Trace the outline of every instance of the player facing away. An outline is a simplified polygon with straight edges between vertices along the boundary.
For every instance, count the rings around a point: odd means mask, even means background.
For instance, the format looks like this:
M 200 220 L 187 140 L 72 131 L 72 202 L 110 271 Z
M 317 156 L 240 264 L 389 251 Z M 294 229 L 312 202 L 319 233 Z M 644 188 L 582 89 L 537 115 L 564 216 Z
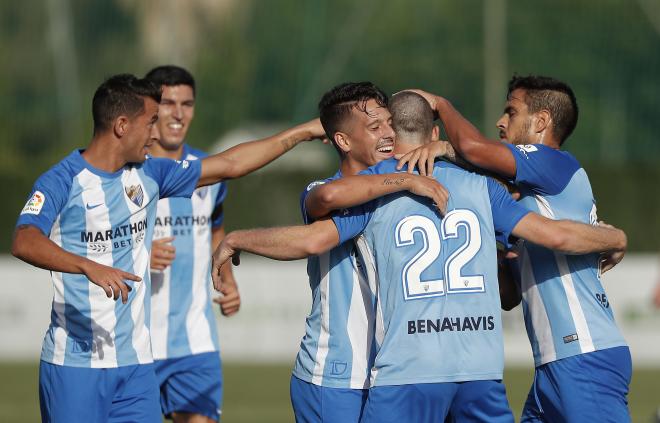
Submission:
M 268 138 L 242 144 L 202 160 L 145 159 L 147 148 L 157 136 L 156 126 L 161 89 L 149 81 L 130 75 L 116 75 L 103 82 L 96 91 L 92 103 L 94 134 L 86 150 L 76 150 L 37 179 L 26 205 L 19 216 L 12 246 L 12 254 L 31 264 L 51 271 L 54 293 L 50 325 L 45 336 L 41 357 L 39 383 L 40 404 L 43 421 L 89 422 L 94 421 L 123 422 L 131 421 L 160 422 L 159 392 L 154 370 L 149 332 L 151 287 L 148 266 L 158 199 L 178 196 L 191 197 L 195 187 L 209 185 L 246 174 L 270 162 L 300 142 L 322 136 L 321 124 L 315 120 Z M 105 297 L 122 298 L 122 302 L 112 301 Z
M 369 386 L 369 373 L 375 353 L 373 342 L 375 296 L 364 274 L 364 269 L 355 253 L 355 244 L 350 240 L 328 251 L 308 258 L 308 271 L 310 287 L 312 291 L 312 309 L 306 320 L 306 330 L 294 367 L 290 386 L 292 403 L 297 422 L 359 422 Z M 359 204 L 352 199 L 362 194 L 354 190 L 337 188 L 326 189 L 325 183 L 353 174 L 394 155 L 394 133 L 390 125 L 391 118 L 387 108 L 388 98 L 378 87 L 368 82 L 340 84 L 324 94 L 319 104 L 320 118 L 326 133 L 340 155 L 340 168 L 333 177 L 310 183 L 301 196 L 301 208 L 305 224 L 325 216 L 333 209 Z M 403 186 L 381 186 L 374 189 L 370 198 L 400 189 L 411 189 L 413 182 Z M 434 185 L 424 177 L 409 178 L 424 186 Z
M 228 187 L 223 183 L 197 188 L 191 198 L 167 198 L 158 200 L 151 256 L 151 336 L 156 375 L 160 388 L 161 409 L 164 415 L 176 422 L 194 422 L 219 421 L 222 401 L 222 377 L 217 328 L 210 295 L 210 254 L 224 236 L 222 206 Z M 194 116 L 196 87 L 193 76 L 186 70 L 180 67 L 168 65 L 154 68 L 144 77 L 162 88 L 157 125 L 160 138 L 149 147 L 149 156 L 180 160 L 197 160 L 208 155 L 188 145 L 185 141 L 188 130 Z M 240 297 L 230 267 L 226 267 L 227 284 L 219 301 L 223 314 L 233 315 L 240 307 Z
M 626 398 L 632 370 L 630 352 L 617 326 L 599 275 L 620 261 L 624 253 L 613 254 L 603 259 L 597 254 L 564 255 L 524 241 L 516 249 L 520 253 L 513 267 L 522 297 L 524 319 L 536 366 L 535 378 L 523 411 L 522 422 L 630 421 Z M 539 76 L 513 77 L 509 83 L 504 113 L 497 123 L 502 143 L 487 139 L 456 111 L 446 99 L 422 92 L 444 124 L 450 141 L 458 153 L 474 165 L 512 181 L 520 190 L 522 205 L 550 219 L 568 219 L 597 225 L 596 207 L 588 176 L 575 158 L 561 147 L 577 125 L 578 107 L 574 93 L 568 85 L 552 78 Z
M 625 234 L 618 229 L 597 227 L 570 221 L 553 221 L 531 212 L 514 202 L 501 185 L 486 177 L 467 172 L 449 163 L 441 162 L 435 165 L 433 174 L 450 192 L 446 215 L 443 219 L 428 199 L 399 193 L 387 195 L 360 207 L 351 208 L 305 226 L 236 231 L 228 235 L 214 254 L 213 276 L 216 289 L 221 283 L 218 267 L 233 255 L 235 263 L 241 250 L 279 259 L 294 259 L 324 251 L 361 234 L 357 242 L 364 257 L 367 274 L 375 278 L 377 295 L 375 341 L 378 350 L 371 376 L 371 387 L 361 421 L 388 422 L 443 422 L 449 413 L 457 421 L 513 421 L 502 382 L 503 356 L 495 242 L 495 234 L 505 238 L 509 233 L 569 253 L 625 249 Z M 395 168 L 396 161 L 386 160 L 368 170 L 369 176 L 347 177 L 326 185 L 345 183 L 350 177 L 355 185 L 360 185 L 359 179 L 379 177 L 386 184 Z M 397 151 L 404 144 L 398 138 Z

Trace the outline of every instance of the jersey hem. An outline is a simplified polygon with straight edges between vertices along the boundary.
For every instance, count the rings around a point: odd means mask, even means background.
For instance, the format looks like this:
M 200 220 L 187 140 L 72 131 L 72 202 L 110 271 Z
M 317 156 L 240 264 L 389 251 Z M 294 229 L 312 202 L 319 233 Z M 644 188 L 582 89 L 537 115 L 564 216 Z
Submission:
M 563 359 L 585 354 L 587 354 L 598 351 L 619 347 L 629 347 L 627 343 L 620 341 L 610 344 L 606 344 L 595 349 L 591 351 L 580 352 L 558 356 L 551 360 L 539 360 L 537 361 L 535 356 L 535 367 L 539 367 L 543 365 L 547 364 Z
M 213 353 L 215 352 L 220 353 L 220 349 L 218 348 L 219 349 L 215 349 L 199 351 L 193 353 L 183 354 L 170 355 L 162 357 L 154 355 L 153 358 L 154 361 L 160 361 L 172 359 L 182 358 L 184 357 L 195 356 L 203 354 Z
M 503 372 L 497 373 L 467 374 L 444 376 L 410 378 L 394 379 L 381 379 L 378 375 L 375 381 L 371 385 L 372 387 L 398 385 L 405 385 L 429 383 L 439 383 L 462 382 L 481 380 L 503 380 Z
M 294 369 L 292 374 L 299 379 L 312 384 L 319 386 L 331 388 L 353 389 L 360 390 L 369 389 L 370 384 L 369 383 L 368 377 L 365 377 L 364 382 L 360 387 L 356 387 L 351 383 L 351 379 L 343 378 L 334 378 L 326 376 L 322 377 L 323 381 L 320 383 L 313 381 L 314 377 L 308 374 L 303 375 L 298 372 Z

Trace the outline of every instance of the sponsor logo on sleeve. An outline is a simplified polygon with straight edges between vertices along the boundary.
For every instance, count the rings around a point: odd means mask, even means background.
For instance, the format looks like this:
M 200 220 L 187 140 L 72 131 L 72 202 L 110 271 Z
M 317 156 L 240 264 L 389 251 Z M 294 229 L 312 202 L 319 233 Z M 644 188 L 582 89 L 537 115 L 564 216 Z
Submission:
M 310 191 L 314 188 L 320 185 L 326 184 L 325 183 L 325 181 L 314 181 L 307 186 L 306 191 Z
M 32 196 L 28 201 L 20 214 L 31 214 L 38 215 L 40 212 L 45 202 L 45 195 L 39 191 L 35 191 Z

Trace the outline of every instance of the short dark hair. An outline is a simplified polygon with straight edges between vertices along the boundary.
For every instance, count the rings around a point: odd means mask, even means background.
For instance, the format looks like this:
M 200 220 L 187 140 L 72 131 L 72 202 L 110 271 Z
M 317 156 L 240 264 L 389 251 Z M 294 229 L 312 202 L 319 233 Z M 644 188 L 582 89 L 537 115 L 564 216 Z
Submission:
M 392 125 L 398 137 L 411 138 L 427 141 L 431 139 L 434 117 L 433 112 L 428 102 L 420 95 L 410 91 L 403 91 L 392 96 L 389 103 L 389 107 L 392 118 Z
M 181 67 L 173 65 L 165 65 L 152 68 L 145 76 L 145 78 L 153 82 L 159 86 L 166 86 L 187 85 L 191 87 L 194 95 L 195 95 L 195 81 L 191 73 Z
M 324 94 L 318 105 L 320 120 L 328 138 L 329 138 L 341 154 L 334 141 L 334 136 L 342 124 L 350 115 L 353 108 L 361 111 L 366 112 L 366 103 L 371 99 L 375 100 L 380 107 L 388 107 L 388 96 L 379 88 L 371 82 L 348 82 L 336 86 Z
M 108 78 L 98 87 L 94 95 L 92 103 L 92 110 L 95 134 L 108 130 L 116 118 L 122 115 L 133 117 L 144 111 L 144 98 L 151 98 L 158 103 L 160 103 L 161 93 L 161 87 L 146 79 L 142 79 L 130 74 L 119 74 Z
M 578 119 L 578 107 L 576 98 L 574 92 L 566 83 L 550 77 L 533 75 L 523 76 L 513 75 L 512 79 L 509 81 L 507 99 L 515 89 L 525 89 L 525 97 L 524 101 L 531 113 L 535 113 L 543 109 L 547 109 L 550 113 L 553 123 L 553 134 L 560 140 L 560 146 L 569 137 L 576 127 Z

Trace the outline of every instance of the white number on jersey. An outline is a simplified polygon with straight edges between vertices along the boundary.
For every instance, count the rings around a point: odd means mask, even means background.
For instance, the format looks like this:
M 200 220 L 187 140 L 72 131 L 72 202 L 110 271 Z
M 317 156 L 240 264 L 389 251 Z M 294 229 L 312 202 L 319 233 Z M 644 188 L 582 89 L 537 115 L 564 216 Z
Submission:
M 415 245 L 414 233 L 419 233 L 423 244 L 420 250 L 404 267 L 402 273 L 403 292 L 405 300 L 441 296 L 450 293 L 484 292 L 485 288 L 483 276 L 466 276 L 461 274 L 462 268 L 471 261 L 481 248 L 480 224 L 476 215 L 471 210 L 464 209 L 452 211 L 446 215 L 442 222 L 440 234 L 431 219 L 418 215 L 408 216 L 399 222 L 395 230 L 396 246 L 401 247 Z M 441 279 L 422 281 L 421 274 L 437 260 L 441 250 L 441 239 L 458 238 L 458 230 L 461 226 L 465 228 L 466 236 L 465 242 L 449 256 L 445 263 L 444 273 L 448 283 Z

